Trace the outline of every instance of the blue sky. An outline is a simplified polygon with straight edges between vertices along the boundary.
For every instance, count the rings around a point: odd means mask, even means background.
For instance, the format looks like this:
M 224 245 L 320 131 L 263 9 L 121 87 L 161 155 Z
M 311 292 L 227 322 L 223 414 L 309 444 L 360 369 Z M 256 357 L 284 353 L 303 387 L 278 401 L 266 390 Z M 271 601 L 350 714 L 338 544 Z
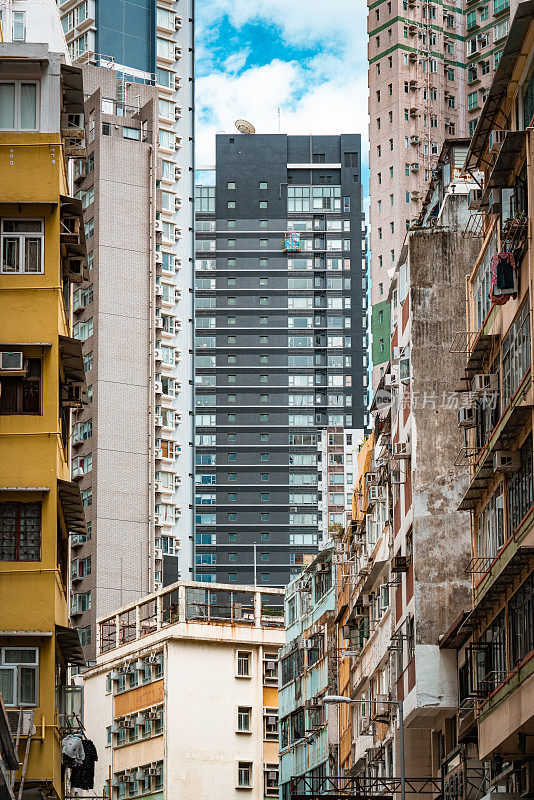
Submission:
M 278 133 L 278 108 L 280 108 L 280 131 L 289 134 L 328 134 L 358 132 L 362 134 L 364 181 L 368 175 L 367 66 L 366 4 L 361 0 L 213 0 L 196 0 L 197 81 L 196 86 L 197 120 L 197 166 L 214 165 L 214 137 L 216 133 L 233 131 L 235 118 L 245 118 L 252 122 L 259 133 Z

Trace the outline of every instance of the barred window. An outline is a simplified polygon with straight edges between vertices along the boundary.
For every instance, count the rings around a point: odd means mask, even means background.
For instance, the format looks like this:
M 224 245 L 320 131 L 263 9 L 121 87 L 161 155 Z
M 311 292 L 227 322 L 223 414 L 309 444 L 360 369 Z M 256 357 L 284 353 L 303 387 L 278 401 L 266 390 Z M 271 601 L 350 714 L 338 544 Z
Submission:
M 534 648 L 534 571 L 516 592 L 510 600 L 508 613 L 511 668 L 516 667 Z
M 503 408 L 507 405 L 515 393 L 530 365 L 530 338 L 529 315 L 529 303 L 525 302 L 503 341 L 502 354 L 503 400 Z
M 509 479 L 508 484 L 508 511 L 509 517 L 508 534 L 512 535 L 519 525 L 526 514 L 532 506 L 533 502 L 533 470 L 532 435 L 529 435 L 520 450 L 520 465 L 518 471 L 513 474 Z
M 41 502 L 2 502 L 0 506 L 0 561 L 39 561 L 41 545 Z

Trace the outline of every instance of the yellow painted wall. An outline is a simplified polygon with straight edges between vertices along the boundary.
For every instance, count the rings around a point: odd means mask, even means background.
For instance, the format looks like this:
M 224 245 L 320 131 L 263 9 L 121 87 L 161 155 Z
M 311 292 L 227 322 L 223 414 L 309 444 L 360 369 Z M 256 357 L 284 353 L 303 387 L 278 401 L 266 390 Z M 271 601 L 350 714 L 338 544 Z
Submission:
M 44 275 L 0 275 L 0 343 L 47 342 L 49 346 L 29 349 L 28 356 L 42 357 L 41 414 L 0 416 L 0 487 L 46 487 L 49 491 L 41 493 L 9 493 L 0 491 L 0 500 L 42 501 L 42 549 L 40 562 L 0 562 L 0 629 L 48 632 L 48 637 L 18 639 L 2 637 L 1 645 L 39 646 L 39 705 L 35 711 L 36 734 L 32 740 L 26 780 L 52 780 L 57 795 L 62 796 L 60 757 L 60 735 L 55 722 L 55 667 L 56 651 L 55 624 L 68 625 L 67 592 L 57 568 L 57 520 L 58 512 L 57 479 L 69 479 L 69 453 L 61 441 L 59 419 L 59 335 L 71 335 L 61 292 L 59 222 L 59 194 L 66 194 L 65 166 L 58 134 L 23 134 L 1 133 L 0 138 L 0 217 L 44 218 Z M 23 739 L 19 756 L 23 757 L 25 743 Z

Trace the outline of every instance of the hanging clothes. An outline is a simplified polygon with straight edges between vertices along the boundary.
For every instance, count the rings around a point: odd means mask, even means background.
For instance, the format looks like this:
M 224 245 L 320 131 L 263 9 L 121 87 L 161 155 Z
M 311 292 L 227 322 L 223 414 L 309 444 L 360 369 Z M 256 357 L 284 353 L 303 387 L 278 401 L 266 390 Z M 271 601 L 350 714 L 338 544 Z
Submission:
M 494 255 L 490 262 L 491 288 L 488 296 L 494 305 L 504 305 L 510 297 L 517 298 L 518 288 L 518 279 L 515 259 L 511 252 L 501 252 Z
M 82 737 L 77 734 L 70 734 L 62 739 L 62 764 L 65 766 L 70 767 L 83 764 L 85 758 L 85 754 Z
M 70 782 L 71 788 L 88 789 L 93 789 L 94 785 L 94 778 L 95 764 L 98 759 L 97 751 L 92 741 L 84 738 L 82 742 L 84 753 L 84 759 L 82 765 L 77 765 L 71 769 Z

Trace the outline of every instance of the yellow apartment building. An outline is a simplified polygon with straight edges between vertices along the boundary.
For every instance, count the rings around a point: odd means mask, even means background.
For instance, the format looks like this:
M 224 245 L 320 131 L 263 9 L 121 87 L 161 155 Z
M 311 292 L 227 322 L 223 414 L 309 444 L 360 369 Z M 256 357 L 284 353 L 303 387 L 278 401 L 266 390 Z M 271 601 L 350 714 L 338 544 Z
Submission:
M 81 204 L 68 196 L 67 157 L 83 153 L 81 136 L 83 97 L 81 70 L 66 65 L 63 36 L 54 2 L 35 4 L 13 0 L 2 7 L 3 41 L 0 45 L 0 590 L 0 690 L 17 745 L 20 768 L 15 774 L 14 787 L 19 798 L 64 796 L 61 768 L 61 741 L 67 716 L 67 665 L 83 662 L 77 631 L 68 627 L 68 536 L 87 536 L 79 488 L 70 481 L 70 425 L 86 395 L 81 344 L 71 337 L 70 318 L 71 284 L 86 276 L 87 266 Z

